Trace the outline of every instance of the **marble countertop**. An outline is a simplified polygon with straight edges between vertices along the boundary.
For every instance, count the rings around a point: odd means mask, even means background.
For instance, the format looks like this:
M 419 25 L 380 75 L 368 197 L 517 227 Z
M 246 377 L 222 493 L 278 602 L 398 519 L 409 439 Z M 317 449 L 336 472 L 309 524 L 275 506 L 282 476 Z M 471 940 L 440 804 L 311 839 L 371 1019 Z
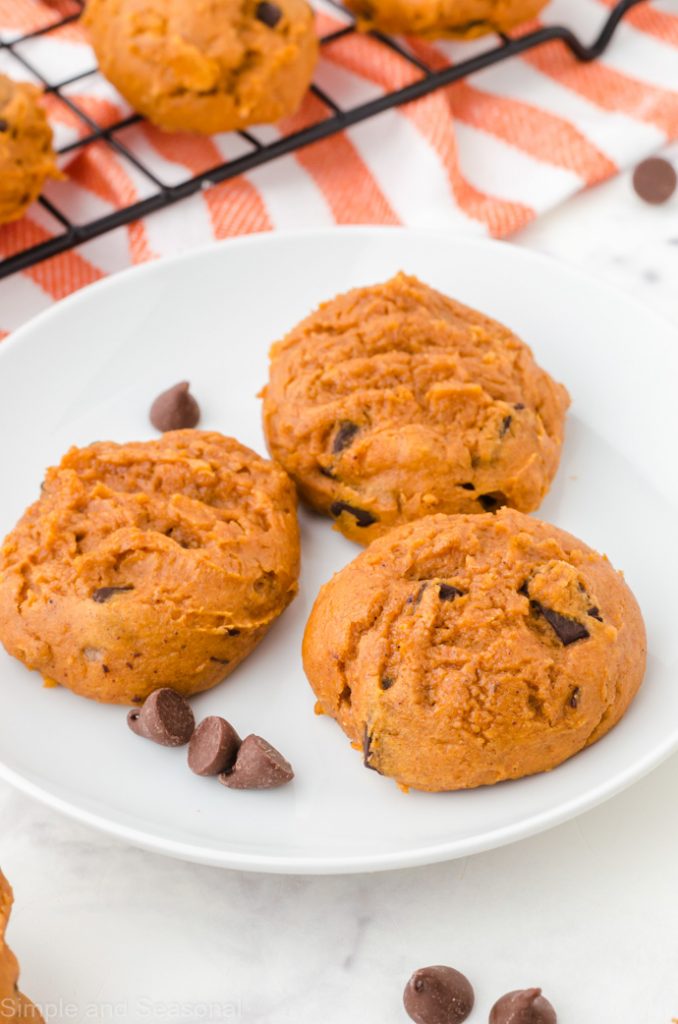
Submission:
M 232 1021 L 247 1024 L 333 1024 L 407 1021 L 401 1002 L 402 987 L 413 969 L 430 963 L 450 963 L 469 975 L 478 998 L 471 1022 L 485 1022 L 491 1005 L 506 990 L 540 984 L 558 1010 L 560 1024 L 670 1024 L 678 1015 L 678 755 L 623 795 L 557 829 L 504 849 L 438 866 L 376 875 L 300 878 L 226 872 L 178 862 L 129 848 L 67 820 L 0 783 L 0 863 L 15 888 L 17 902 L 8 937 L 22 960 L 24 989 L 42 1006 L 49 1021 Z M 628 174 L 573 200 L 521 234 L 517 242 L 577 264 L 678 320 L 678 197 L 664 207 L 646 207 L 632 193 Z

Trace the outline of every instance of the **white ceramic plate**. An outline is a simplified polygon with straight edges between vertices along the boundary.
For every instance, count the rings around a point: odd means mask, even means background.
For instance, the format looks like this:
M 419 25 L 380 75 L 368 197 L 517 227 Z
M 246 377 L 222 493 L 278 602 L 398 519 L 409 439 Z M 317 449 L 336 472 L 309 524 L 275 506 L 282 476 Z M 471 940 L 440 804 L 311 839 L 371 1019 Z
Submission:
M 634 302 L 573 270 L 509 245 L 425 232 L 358 228 L 339 231 L 253 237 L 131 271 L 89 288 L 37 318 L 0 347 L 0 534 L 4 534 L 37 493 L 43 470 L 72 445 L 108 438 L 122 441 L 154 436 L 147 419 L 149 404 L 159 390 L 188 377 L 203 408 L 203 426 L 223 431 L 264 453 L 257 393 L 267 376 L 267 346 L 320 301 L 349 287 L 380 281 L 400 268 L 508 323 L 532 346 L 540 363 L 569 387 L 573 398 L 562 467 L 540 514 L 586 540 L 623 568 L 647 618 L 650 655 L 646 684 L 623 722 L 606 739 L 549 774 L 463 794 L 404 794 L 390 781 L 366 770 L 334 721 L 314 716 L 314 698 L 301 670 L 300 646 L 303 627 L 320 584 L 359 552 L 326 521 L 302 513 L 303 567 L 301 594 L 234 677 L 194 702 L 196 716 L 219 713 L 233 721 L 242 735 L 254 731 L 267 737 L 293 761 L 298 778 L 278 792 L 235 792 L 188 772 L 184 751 L 163 749 L 135 737 L 125 726 L 125 709 L 98 705 L 61 690 L 42 689 L 40 678 L 0 652 L 0 775 L 47 804 L 135 844 L 187 859 L 223 866 L 275 872 L 341 872 L 393 868 L 470 854 L 535 833 L 593 806 L 643 775 L 678 746 L 678 712 L 676 603 L 678 488 L 674 444 L 678 431 L 678 339 L 669 325 Z

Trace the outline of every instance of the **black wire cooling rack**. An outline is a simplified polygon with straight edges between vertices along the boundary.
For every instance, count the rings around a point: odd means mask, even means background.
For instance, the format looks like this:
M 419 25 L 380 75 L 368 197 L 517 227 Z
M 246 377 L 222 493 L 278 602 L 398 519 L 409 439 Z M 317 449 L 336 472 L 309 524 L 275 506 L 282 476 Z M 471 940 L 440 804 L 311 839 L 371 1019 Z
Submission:
M 567 26 L 548 26 L 516 38 L 500 35 L 497 45 L 476 56 L 440 70 L 434 70 L 407 49 L 407 45 L 380 33 L 371 33 L 380 44 L 396 52 L 416 70 L 418 77 L 406 86 L 363 103 L 345 108 L 316 83 L 310 87 L 327 112 L 327 116 L 309 126 L 267 143 L 261 141 L 251 132 L 236 132 L 247 145 L 249 151 L 173 185 L 165 184 L 124 141 L 125 130 L 143 120 L 136 114 L 109 125 L 100 126 L 65 89 L 98 73 L 95 67 L 53 82 L 24 52 L 26 43 L 59 31 L 80 17 L 85 0 L 71 0 L 72 11 L 43 28 L 8 41 L 0 40 L 0 54 L 7 53 L 68 108 L 82 127 L 82 136 L 58 151 L 62 154 L 78 151 L 97 143 L 103 143 L 134 166 L 148 185 L 150 194 L 103 216 L 97 216 L 83 223 L 75 223 L 56 203 L 44 196 L 38 200 L 60 227 L 52 237 L 17 251 L 0 261 L 0 279 L 171 205 L 207 187 L 230 179 L 281 156 L 328 137 L 391 108 L 410 102 L 490 66 L 549 42 L 560 40 L 581 62 L 593 61 L 605 51 L 620 21 L 627 11 L 645 0 L 622 0 L 613 7 L 597 38 L 587 46 Z M 325 46 L 356 31 L 353 21 L 322 37 L 321 44 Z M 329 1 L 348 18 L 346 10 L 334 0 Z

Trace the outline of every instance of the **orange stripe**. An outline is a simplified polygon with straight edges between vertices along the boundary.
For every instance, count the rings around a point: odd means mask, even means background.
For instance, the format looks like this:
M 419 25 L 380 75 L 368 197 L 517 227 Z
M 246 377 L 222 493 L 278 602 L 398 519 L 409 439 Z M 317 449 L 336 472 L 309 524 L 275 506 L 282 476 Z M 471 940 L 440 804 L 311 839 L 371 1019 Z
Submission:
M 87 189 L 117 208 L 130 205 L 138 201 L 139 195 L 131 179 L 112 151 L 104 144 L 99 142 L 89 145 L 69 167 L 69 177 L 83 188 Z M 151 248 L 143 222 L 136 221 L 127 226 L 131 256 L 134 263 L 144 262 L 157 257 Z
M 518 230 L 537 216 L 533 209 L 523 204 L 502 199 L 483 192 L 472 185 L 461 172 L 453 122 L 446 100 L 441 93 L 435 93 L 399 108 L 410 119 L 437 154 L 445 168 L 456 203 L 468 216 L 483 223 L 493 235 L 502 236 Z M 362 77 L 371 80 L 386 90 L 398 89 L 419 78 L 421 74 L 400 56 L 368 36 L 354 36 L 325 45 L 323 51 L 325 58 Z
M 663 42 L 678 46 L 678 16 L 658 10 L 647 4 L 642 4 L 627 12 L 624 19 L 639 30 L 655 37 Z M 604 6 L 612 8 L 618 0 L 599 0 Z
M 530 104 L 475 88 L 465 81 L 461 81 L 448 88 L 447 94 L 454 117 L 464 123 L 489 133 L 540 161 L 574 172 L 590 186 L 617 173 L 617 165 L 604 154 L 579 130 L 569 121 Z M 411 40 L 412 49 L 431 67 L 438 70 L 449 65 L 449 61 L 433 46 L 420 40 Z
M 102 272 L 73 250 L 40 263 L 24 272 L 54 299 L 60 299 L 84 286 L 100 279 L 104 276 Z M 27 217 L 20 220 L 3 226 L 0 230 L 0 251 L 6 257 L 40 243 L 51 237 L 47 231 Z
M 207 205 L 215 237 L 220 238 L 268 230 L 273 227 L 264 202 L 259 191 L 242 175 L 211 188 L 202 194 Z M 168 161 L 185 166 L 194 176 L 224 162 L 224 156 L 211 139 L 202 136 L 183 134 L 167 134 L 144 122 L 143 130 L 150 144 Z
M 630 117 L 655 126 L 669 138 L 678 137 L 678 93 L 659 88 L 616 71 L 600 61 L 585 64 L 580 62 L 559 41 L 544 45 L 524 54 L 521 58 L 543 74 L 607 111 L 624 113 Z
M 394 225 L 401 223 L 371 172 L 348 137 L 343 133 L 303 148 L 295 154 L 297 161 L 313 178 L 325 197 L 337 223 L 348 224 L 369 222 Z M 324 119 L 327 115 L 327 109 L 317 97 L 309 92 L 299 112 L 284 119 L 280 126 L 284 134 L 292 134 Z

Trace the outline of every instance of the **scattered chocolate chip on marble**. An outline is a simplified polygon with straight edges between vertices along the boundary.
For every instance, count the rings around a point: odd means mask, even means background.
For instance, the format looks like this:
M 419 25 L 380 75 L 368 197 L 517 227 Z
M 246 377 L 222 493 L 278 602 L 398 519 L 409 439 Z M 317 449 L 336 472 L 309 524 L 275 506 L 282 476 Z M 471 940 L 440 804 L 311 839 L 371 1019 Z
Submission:
M 441 583 L 439 586 L 439 596 L 442 601 L 451 601 L 460 596 L 463 596 L 463 592 L 457 588 L 449 584 Z
M 132 584 L 126 585 L 97 588 L 92 595 L 92 599 L 97 603 L 105 603 L 117 594 L 131 591 L 135 588 Z
M 189 742 L 194 732 L 195 726 L 194 716 L 189 704 L 180 694 L 171 688 L 165 687 L 152 692 L 139 710 L 133 710 L 128 713 L 127 720 L 130 729 L 138 735 L 148 739 L 162 746 L 173 747 L 182 746 Z
M 539 987 L 525 990 L 518 990 L 510 992 L 501 997 L 494 1005 L 490 1013 L 489 1024 L 557 1024 L 557 1018 L 556 1011 L 548 1000 L 544 998 Z
M 156 429 L 162 432 L 183 429 L 194 428 L 200 420 L 200 409 L 196 400 L 190 392 L 188 382 L 181 382 L 157 397 L 153 403 L 150 412 L 151 422 Z
M 634 188 L 639 197 L 648 203 L 654 205 L 662 204 L 670 199 L 676 189 L 678 182 L 678 177 L 675 169 L 669 161 L 660 157 L 651 157 L 638 164 L 634 171 L 632 180 Z
M 404 990 L 403 1001 L 406 1012 L 416 1024 L 460 1024 L 467 1019 L 473 1008 L 475 999 L 473 988 L 467 978 L 456 969 L 446 966 L 438 965 L 419 969 L 413 973 Z
M 214 776 L 232 769 L 242 742 L 238 734 L 229 722 L 218 716 L 209 716 L 198 725 L 190 740 L 188 752 L 188 765 L 195 774 L 202 776 Z
M 351 421 L 345 420 L 340 423 L 339 428 L 334 437 L 332 448 L 332 452 L 335 454 L 339 453 L 349 446 L 359 432 L 360 428 L 357 424 Z
M 219 774 L 219 782 L 232 789 L 268 789 L 278 787 L 290 782 L 295 776 L 292 767 L 282 754 L 263 738 L 253 734 L 246 737 L 241 744 L 233 768 Z
M 266 0 L 262 0 L 257 6 L 256 11 L 256 18 L 268 27 L 273 28 L 278 24 L 282 17 L 282 11 L 277 5 Z
M 590 636 L 588 629 L 577 620 L 563 615 L 551 609 L 545 607 L 538 602 L 530 601 L 534 611 L 543 616 L 565 646 Z
M 357 526 L 363 528 L 372 525 L 378 521 L 378 518 L 370 512 L 353 506 L 346 502 L 342 501 L 336 501 L 331 504 L 330 509 L 331 514 L 336 518 L 344 512 L 353 516 L 356 520 Z

